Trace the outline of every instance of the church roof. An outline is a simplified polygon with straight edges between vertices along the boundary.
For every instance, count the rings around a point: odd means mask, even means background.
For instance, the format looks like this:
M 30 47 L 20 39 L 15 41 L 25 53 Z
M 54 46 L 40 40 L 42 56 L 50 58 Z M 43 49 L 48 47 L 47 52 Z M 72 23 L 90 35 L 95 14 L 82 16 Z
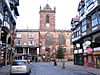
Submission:
M 44 10 L 51 10 L 51 6 L 50 8 L 49 4 L 45 4 L 47 5 L 44 7 Z

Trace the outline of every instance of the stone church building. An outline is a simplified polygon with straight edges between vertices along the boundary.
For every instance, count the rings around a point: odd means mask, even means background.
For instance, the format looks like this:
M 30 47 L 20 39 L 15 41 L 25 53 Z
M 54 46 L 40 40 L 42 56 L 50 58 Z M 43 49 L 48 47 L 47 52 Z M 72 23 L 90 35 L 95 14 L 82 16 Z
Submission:
M 55 6 L 53 10 L 47 3 L 46 6 L 43 8 L 42 9 L 40 5 L 40 9 L 39 13 L 40 17 L 40 25 L 38 30 L 34 29 L 17 29 L 16 32 L 15 46 L 17 54 L 16 52 L 17 56 L 19 54 L 22 58 L 21 53 L 24 54 L 29 54 L 34 55 L 32 56 L 38 55 L 42 58 L 46 58 L 44 59 L 51 58 L 55 58 L 57 53 L 58 48 L 62 48 L 63 52 L 65 56 L 64 58 L 70 60 L 74 59 L 73 58 L 72 44 L 71 41 L 71 31 L 69 30 L 58 30 L 55 28 L 55 24 L 56 16 L 55 17 L 56 11 L 56 10 Z M 31 38 L 28 37 L 31 32 Z M 17 37 L 19 37 L 18 35 L 20 34 L 20 38 Z M 24 36 L 23 39 L 21 36 Z M 32 45 L 30 47 L 29 43 L 30 44 Z M 21 52 L 19 51 L 22 50 Z M 29 51 L 24 51 L 27 50 Z M 33 38 L 32 36 L 33 34 Z M 24 38 L 24 42 L 23 40 Z M 26 40 L 26 44 L 25 42 Z M 19 45 L 20 43 L 20 47 Z M 19 41 L 21 42 L 18 42 Z M 30 43 L 29 42 L 30 40 Z

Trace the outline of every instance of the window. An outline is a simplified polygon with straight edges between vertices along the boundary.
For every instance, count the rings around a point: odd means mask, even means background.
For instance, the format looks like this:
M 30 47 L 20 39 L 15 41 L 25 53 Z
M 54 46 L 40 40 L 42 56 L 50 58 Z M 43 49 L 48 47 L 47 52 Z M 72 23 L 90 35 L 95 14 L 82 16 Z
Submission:
M 19 45 L 21 45 L 21 40 L 18 40 L 17 43 Z
M 92 20 L 92 27 L 96 26 L 98 23 L 98 22 L 97 18 L 96 18 Z
M 34 45 L 34 41 L 33 40 L 29 40 L 29 45 Z
M 73 38 L 75 38 L 79 36 L 80 36 L 81 32 L 80 31 L 80 27 L 77 27 L 73 34 Z
M 100 0 L 96 0 L 98 1 L 98 4 L 100 4 Z
M 22 48 L 18 48 L 17 51 L 17 53 L 23 53 L 23 49 Z
M 84 7 L 82 8 L 81 9 L 79 12 L 81 16 L 85 13 L 85 8 Z
M 93 0 L 86 0 L 87 6 L 88 8 L 93 2 Z
M 74 38 L 74 34 L 72 34 L 72 38 Z
M 34 38 L 34 34 L 30 33 L 29 34 L 29 38 Z
M 100 9 L 97 13 L 98 21 L 99 25 L 100 23 Z
M 16 38 L 21 38 L 21 34 L 19 33 L 18 32 L 16 36 L 18 37 Z
M 3 7 L 2 0 L 0 0 L 0 13 L 3 14 Z
M 66 41 L 64 36 L 65 35 L 61 34 L 59 36 L 59 45 L 62 46 L 60 45 L 65 45 L 65 43 Z
M 77 27 L 77 36 L 80 36 L 80 27 Z
M 82 25 L 82 32 L 85 32 L 86 30 L 86 20 L 87 19 L 83 20 Z
M 46 23 L 49 23 L 49 15 L 46 15 Z
M 88 56 L 88 62 L 91 62 L 92 61 L 92 57 L 90 56 Z
M 98 13 L 94 13 L 92 16 L 92 27 L 96 26 L 96 25 L 100 24 L 100 15 L 99 17 Z
M 86 31 L 86 25 L 85 25 L 83 26 L 82 27 L 82 32 Z
M 48 46 L 52 44 L 52 35 L 51 34 L 47 34 L 45 39 L 45 43 L 47 47 Z

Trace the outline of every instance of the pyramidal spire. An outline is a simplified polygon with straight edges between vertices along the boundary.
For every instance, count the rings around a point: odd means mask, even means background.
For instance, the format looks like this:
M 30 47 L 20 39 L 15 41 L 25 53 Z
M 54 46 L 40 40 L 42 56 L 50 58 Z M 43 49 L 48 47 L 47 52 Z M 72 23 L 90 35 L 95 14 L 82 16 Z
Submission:
M 46 0 L 47 2 L 45 8 L 44 6 L 44 10 L 51 10 L 51 8 L 48 3 L 48 0 Z

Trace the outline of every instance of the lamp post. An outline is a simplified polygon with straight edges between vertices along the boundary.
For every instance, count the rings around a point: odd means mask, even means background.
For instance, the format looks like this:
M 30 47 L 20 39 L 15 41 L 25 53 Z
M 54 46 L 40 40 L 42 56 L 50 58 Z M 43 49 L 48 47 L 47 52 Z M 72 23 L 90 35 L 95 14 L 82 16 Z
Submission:
M 39 41 L 38 44 L 39 42 L 39 55 L 41 55 L 41 48 L 42 44 L 41 39 L 40 29 L 39 32 L 39 39 L 38 37 Z M 41 56 L 41 58 L 42 58 L 42 57 Z

